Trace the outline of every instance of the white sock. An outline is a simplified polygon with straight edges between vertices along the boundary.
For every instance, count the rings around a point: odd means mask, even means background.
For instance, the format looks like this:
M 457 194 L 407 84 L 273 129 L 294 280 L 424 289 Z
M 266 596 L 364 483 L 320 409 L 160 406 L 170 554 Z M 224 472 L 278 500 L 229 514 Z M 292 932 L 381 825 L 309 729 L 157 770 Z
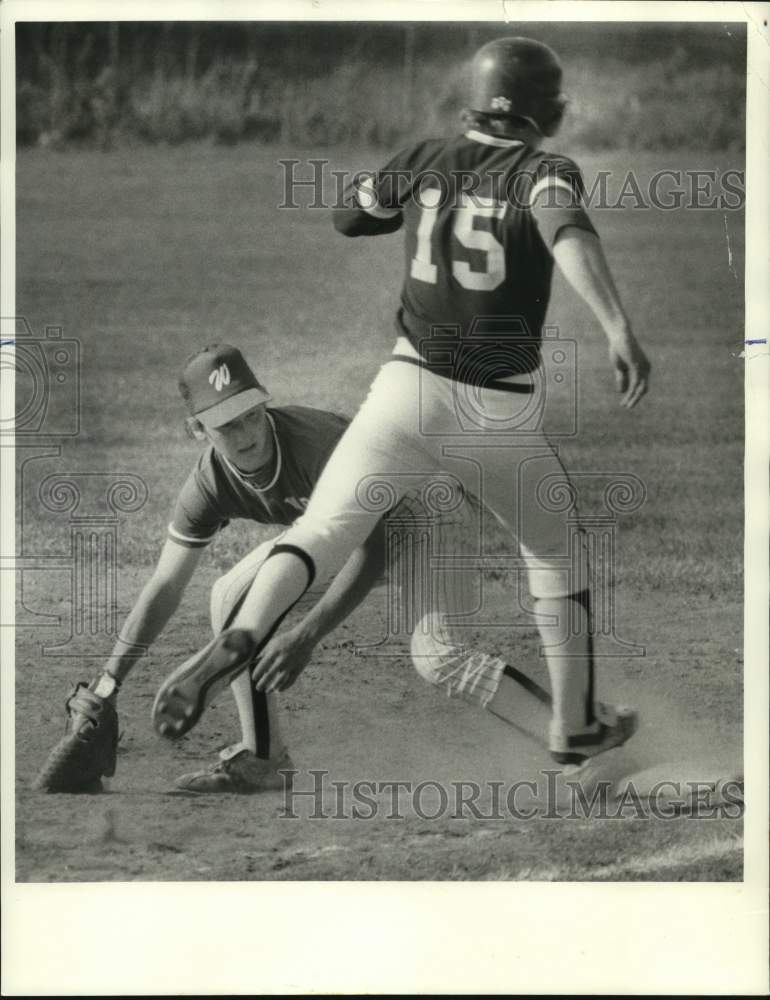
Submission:
M 230 687 L 235 700 L 241 729 L 241 741 L 244 747 L 256 754 L 257 750 L 257 737 L 255 716 L 251 689 L 252 685 L 249 671 L 244 671 L 230 683 Z
M 255 715 L 254 700 L 254 692 L 249 671 L 244 671 L 230 685 L 236 704 L 241 730 L 241 745 L 256 755 L 258 752 L 261 735 L 264 739 L 265 734 L 258 733 L 258 727 Z M 267 704 L 269 747 L 268 751 L 270 760 L 278 759 L 284 754 L 286 749 L 279 722 L 278 700 L 274 692 L 267 695 Z

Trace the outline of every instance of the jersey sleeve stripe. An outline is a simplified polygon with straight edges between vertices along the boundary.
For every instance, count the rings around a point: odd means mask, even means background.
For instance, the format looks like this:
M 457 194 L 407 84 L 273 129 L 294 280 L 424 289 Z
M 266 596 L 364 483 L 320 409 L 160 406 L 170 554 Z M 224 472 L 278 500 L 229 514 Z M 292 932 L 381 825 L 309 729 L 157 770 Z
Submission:
M 578 195 L 575 188 L 565 180 L 557 177 L 544 177 L 533 186 L 530 196 L 529 203 L 532 207 L 537 199 L 547 188 L 552 187 L 563 188 L 570 192 L 574 196 Z
M 215 536 L 216 532 L 207 538 L 199 538 L 185 535 L 175 529 L 172 524 L 168 524 L 168 535 L 174 541 L 184 546 L 194 548 L 208 546 Z
M 356 194 L 356 199 L 359 207 L 369 215 L 377 219 L 389 219 L 394 218 L 399 215 L 400 209 L 388 209 L 384 208 L 379 204 L 371 177 L 367 177 L 357 183 Z

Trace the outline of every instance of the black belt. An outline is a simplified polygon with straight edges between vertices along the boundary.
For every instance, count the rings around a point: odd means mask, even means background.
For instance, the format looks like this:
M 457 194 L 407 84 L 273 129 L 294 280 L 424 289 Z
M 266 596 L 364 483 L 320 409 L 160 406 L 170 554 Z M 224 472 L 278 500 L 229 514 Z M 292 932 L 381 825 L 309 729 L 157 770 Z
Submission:
M 517 384 L 496 379 L 482 382 L 474 382 L 453 378 L 451 374 L 447 372 L 445 368 L 430 364 L 424 360 L 401 354 L 394 354 L 390 356 L 389 361 L 400 361 L 415 365 L 450 381 L 455 381 L 464 384 L 477 386 L 481 388 L 512 393 L 525 394 L 532 394 L 535 390 L 534 383 L 524 384 Z

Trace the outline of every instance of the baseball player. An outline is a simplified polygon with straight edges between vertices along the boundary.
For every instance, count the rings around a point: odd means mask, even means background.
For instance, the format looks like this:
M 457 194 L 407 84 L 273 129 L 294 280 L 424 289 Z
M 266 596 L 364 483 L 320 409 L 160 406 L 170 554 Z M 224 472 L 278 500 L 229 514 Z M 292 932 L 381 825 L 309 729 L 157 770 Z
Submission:
M 369 482 L 388 483 L 395 504 L 408 477 L 451 474 L 505 529 L 525 560 L 554 701 L 546 738 L 554 761 L 577 765 L 627 740 L 639 724 L 635 711 L 601 704 L 595 693 L 586 545 L 582 542 L 567 552 L 567 511 L 548 501 L 549 490 L 569 491 L 569 479 L 542 428 L 543 380 L 539 346 L 555 262 L 574 289 L 587 302 L 605 333 L 623 407 L 634 407 L 648 389 L 649 362 L 634 336 L 611 276 L 598 235 L 584 208 L 582 175 L 572 159 L 540 150 L 542 138 L 556 134 L 565 110 L 560 62 L 548 46 L 515 36 L 490 42 L 475 55 L 465 132 L 457 137 L 421 142 L 396 155 L 383 169 L 355 181 L 344 206 L 334 210 L 334 227 L 350 238 L 404 231 L 406 260 L 394 352 L 378 373 L 363 404 L 326 465 L 306 509 L 264 560 L 230 628 L 183 664 L 162 685 L 153 711 L 157 729 L 171 738 L 190 730 L 211 698 L 266 650 L 282 618 L 315 581 L 331 575 L 368 536 L 380 517 L 361 499 Z M 492 661 L 479 664 L 474 689 L 508 705 L 509 677 Z M 460 684 L 447 662 L 416 651 L 418 668 L 438 684 Z M 261 658 L 252 671 L 258 690 L 280 688 L 280 669 Z
M 207 446 L 180 491 L 159 562 L 126 621 L 113 652 L 100 675 L 89 685 L 79 684 L 67 702 L 68 732 L 52 751 L 35 785 L 49 792 L 100 790 L 102 777 L 114 774 L 118 731 L 117 692 L 135 664 L 170 620 L 208 545 L 231 520 L 244 519 L 284 527 L 291 524 L 304 507 L 324 465 L 348 424 L 346 417 L 302 406 L 267 407 L 270 397 L 236 347 L 213 344 L 189 358 L 178 385 L 190 412 L 187 429 Z M 474 513 L 460 492 L 445 482 L 436 500 L 412 491 L 393 513 L 398 531 L 391 531 L 392 573 L 409 583 L 416 610 L 410 614 L 421 649 L 446 664 L 445 675 L 456 674 L 460 691 L 476 691 L 476 701 L 490 695 L 479 688 L 478 662 L 492 658 L 483 653 L 467 653 L 451 626 L 451 619 L 467 617 L 474 604 L 469 575 L 452 572 L 435 575 L 428 589 L 411 579 L 427 557 L 416 550 L 428 540 L 436 553 L 461 550 L 473 534 Z M 297 605 L 294 622 L 262 650 L 260 663 L 276 677 L 275 689 L 290 687 L 309 661 L 316 644 L 355 608 L 382 574 L 385 564 L 384 531 L 380 522 L 327 587 L 309 589 Z M 241 741 L 221 752 L 219 761 L 207 769 L 183 775 L 176 786 L 186 792 L 255 792 L 283 786 L 279 770 L 293 767 L 279 728 L 275 694 L 255 690 L 247 671 L 230 679 L 241 728 Z M 259 546 L 214 584 L 211 595 L 211 625 L 216 636 L 231 623 L 260 567 L 276 543 L 273 539 Z M 522 688 L 515 719 L 530 736 L 533 713 L 544 712 L 537 687 L 534 699 Z M 498 667 L 526 684 L 526 678 L 501 662 Z M 397 551 L 402 541 L 411 558 Z
M 271 525 L 289 526 L 303 508 L 323 466 L 349 421 L 339 415 L 299 406 L 267 408 L 270 397 L 237 348 L 212 344 L 188 359 L 178 385 L 189 410 L 188 432 L 208 445 L 180 491 L 157 566 L 122 629 L 119 639 L 101 675 L 89 685 L 80 684 L 67 702 L 70 732 L 53 751 L 36 783 L 39 788 L 52 791 L 99 789 L 102 776 L 114 773 L 118 691 L 139 657 L 155 640 L 174 613 L 206 547 L 232 519 L 242 518 Z M 177 785 L 191 791 L 251 791 L 280 786 L 279 766 L 290 766 L 270 697 L 255 691 L 246 674 L 231 682 L 241 728 L 241 742 L 223 752 L 221 760 L 208 771 L 182 776 Z M 284 632 L 265 653 L 267 663 L 287 664 L 299 671 L 307 662 L 315 643 L 354 608 L 382 572 L 381 544 L 375 532 L 317 605 L 294 630 Z M 215 634 L 224 629 L 273 541 L 261 545 L 213 585 L 211 597 L 211 621 Z M 308 594 L 304 610 L 319 596 Z
M 383 169 L 354 183 L 347 204 L 334 212 L 335 227 L 350 238 L 404 231 L 406 262 L 394 352 L 380 370 L 365 401 L 325 467 L 306 510 L 266 558 L 230 628 L 175 671 L 161 689 L 154 710 L 158 731 L 174 737 L 188 730 L 219 686 L 247 668 L 269 641 L 282 618 L 315 580 L 333 572 L 374 528 L 378 517 L 361 500 L 361 486 L 374 477 L 390 482 L 395 500 L 401 494 L 404 475 L 452 474 L 505 527 L 525 560 L 551 683 L 553 706 L 547 741 L 555 761 L 574 765 L 626 741 L 637 728 L 637 713 L 596 701 L 586 547 L 576 545 L 565 568 L 566 513 L 561 505 L 548 503 L 546 487 L 569 490 L 569 479 L 542 429 L 540 344 L 554 263 L 593 311 L 606 336 L 623 407 L 634 407 L 648 389 L 649 363 L 632 332 L 595 230 L 585 211 L 581 173 L 572 159 L 540 150 L 542 138 L 556 134 L 567 104 L 561 92 L 562 70 L 555 53 L 532 39 L 513 37 L 494 40 L 475 54 L 466 131 L 454 138 L 424 141 L 396 155 Z M 278 673 L 274 667 L 259 660 L 252 674 L 260 690 L 272 690 Z M 490 664 L 482 687 L 496 693 L 505 677 Z

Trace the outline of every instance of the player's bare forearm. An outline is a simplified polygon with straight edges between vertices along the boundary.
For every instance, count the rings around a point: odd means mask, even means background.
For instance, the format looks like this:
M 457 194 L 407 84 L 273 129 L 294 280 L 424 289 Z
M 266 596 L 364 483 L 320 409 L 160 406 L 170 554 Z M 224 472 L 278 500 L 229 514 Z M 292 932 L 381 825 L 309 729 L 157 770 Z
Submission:
M 121 681 L 127 676 L 136 661 L 159 636 L 175 612 L 188 583 L 200 559 L 201 549 L 186 549 L 167 541 L 152 577 L 145 586 L 121 629 L 119 637 L 105 666 L 105 671 Z
M 366 541 L 353 552 L 324 595 L 295 629 L 304 642 L 316 643 L 340 624 L 360 604 L 383 574 L 385 562 L 384 549 L 384 529 L 381 521 Z
M 594 233 L 575 227 L 567 227 L 558 234 L 553 250 L 555 260 L 568 281 L 593 311 L 608 337 L 622 334 L 631 328 L 616 288 L 599 239 Z
M 105 666 L 105 670 L 121 681 L 127 676 L 136 661 L 159 636 L 177 609 L 181 595 L 172 590 L 162 589 L 148 594 L 143 592 L 121 629 L 120 635 Z
M 568 282 L 590 307 L 607 336 L 611 364 L 615 369 L 617 390 L 623 394 L 623 405 L 633 407 L 648 390 L 650 363 L 637 341 L 615 285 L 599 239 L 594 233 L 575 227 L 567 227 L 558 234 L 553 250 L 555 260 Z

